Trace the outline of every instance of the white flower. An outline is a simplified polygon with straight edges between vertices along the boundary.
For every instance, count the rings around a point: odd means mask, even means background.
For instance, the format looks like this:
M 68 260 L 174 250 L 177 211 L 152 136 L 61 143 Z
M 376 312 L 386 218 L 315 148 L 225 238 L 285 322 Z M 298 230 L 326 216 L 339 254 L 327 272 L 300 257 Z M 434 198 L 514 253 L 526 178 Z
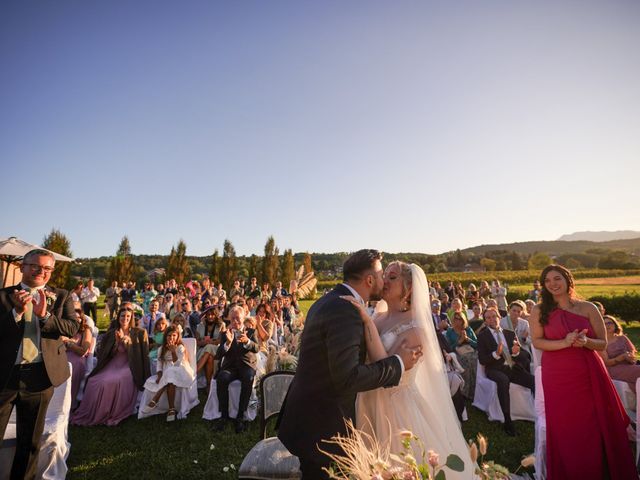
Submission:
M 227 466 L 226 466 L 222 469 L 224 473 L 225 471 L 225 473 L 229 471 L 229 467 Z
M 193 460 L 193 463 L 196 464 L 198 463 L 198 460 Z
M 213 444 L 211 444 L 209 448 L 211 449 L 209 450 L 213 450 L 215 449 L 215 445 Z
M 233 470 L 237 469 L 236 468 L 234 464 L 230 464 L 230 468 Z

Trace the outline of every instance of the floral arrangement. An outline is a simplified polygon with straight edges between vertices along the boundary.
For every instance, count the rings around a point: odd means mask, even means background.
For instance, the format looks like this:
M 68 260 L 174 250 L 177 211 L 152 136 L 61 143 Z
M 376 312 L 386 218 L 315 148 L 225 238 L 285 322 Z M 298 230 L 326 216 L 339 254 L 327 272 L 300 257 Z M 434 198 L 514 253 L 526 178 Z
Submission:
M 449 454 L 444 463 L 440 463 L 440 455 L 432 450 L 426 450 L 422 441 L 410 431 L 406 430 L 399 433 L 404 450 L 398 454 L 390 452 L 388 446 L 381 445 L 374 436 L 355 428 L 352 421 L 347 421 L 347 435 L 343 436 L 339 434 L 325 443 L 336 445 L 345 454 L 336 454 L 322 450 L 333 462 L 332 467 L 325 470 L 331 479 L 338 480 L 446 480 L 446 471 L 464 472 L 464 464 L 461 458 L 454 454 Z M 469 448 L 471 458 L 475 465 L 475 473 L 482 480 L 511 478 L 508 469 L 492 461 L 484 462 L 488 444 L 487 438 L 478 434 L 478 444 L 471 442 Z M 422 453 L 420 463 L 413 455 L 412 442 L 416 442 Z M 521 467 L 527 467 L 533 465 L 535 458 L 531 455 L 522 460 Z M 478 464 L 478 454 L 482 455 Z

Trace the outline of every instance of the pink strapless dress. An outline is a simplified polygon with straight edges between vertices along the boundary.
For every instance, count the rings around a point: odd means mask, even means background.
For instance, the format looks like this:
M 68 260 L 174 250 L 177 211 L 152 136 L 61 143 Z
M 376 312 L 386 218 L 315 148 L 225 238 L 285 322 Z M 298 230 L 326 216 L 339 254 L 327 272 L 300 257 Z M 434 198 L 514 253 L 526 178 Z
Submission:
M 609 478 L 618 480 L 639 479 L 626 432 L 629 420 L 599 354 L 590 349 L 569 347 L 560 350 L 543 352 L 541 365 L 545 404 L 547 437 L 547 480 L 591 479 L 598 480 Z M 551 340 L 563 339 L 570 331 L 587 329 L 587 337 L 596 338 L 588 318 L 558 308 L 550 314 L 548 324 L 544 326 L 544 338 Z

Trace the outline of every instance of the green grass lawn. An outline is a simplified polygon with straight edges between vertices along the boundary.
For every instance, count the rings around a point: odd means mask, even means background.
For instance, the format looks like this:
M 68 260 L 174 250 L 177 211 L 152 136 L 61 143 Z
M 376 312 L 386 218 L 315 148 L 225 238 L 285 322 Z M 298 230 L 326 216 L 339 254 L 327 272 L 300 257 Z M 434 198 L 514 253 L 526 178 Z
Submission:
M 70 479 L 128 479 L 134 476 L 139 479 L 173 478 L 203 479 L 236 478 L 238 474 L 230 468 L 227 473 L 222 470 L 232 464 L 238 469 L 245 455 L 258 440 L 259 424 L 257 420 L 251 423 L 250 428 L 242 434 L 235 434 L 231 426 L 223 433 L 214 432 L 209 422 L 200 418 L 206 399 L 201 391 L 201 404 L 192 411 L 186 420 L 167 423 L 163 414 L 142 420 L 131 417 L 115 427 L 69 427 L 71 451 L 68 461 Z M 485 414 L 468 405 L 469 420 L 462 425 L 465 439 L 475 438 L 479 431 L 489 438 L 489 450 L 486 459 L 493 459 L 515 470 L 523 456 L 534 452 L 534 433 L 533 422 L 515 422 L 519 433 L 516 441 L 504 434 L 500 423 L 487 421 Z

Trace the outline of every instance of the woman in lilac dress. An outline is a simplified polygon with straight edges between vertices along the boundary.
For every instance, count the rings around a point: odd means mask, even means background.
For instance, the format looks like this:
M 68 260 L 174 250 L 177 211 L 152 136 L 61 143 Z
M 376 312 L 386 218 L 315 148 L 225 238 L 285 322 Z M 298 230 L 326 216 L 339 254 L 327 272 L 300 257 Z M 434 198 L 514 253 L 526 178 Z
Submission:
M 108 330 L 101 342 L 98 352 L 98 364 L 89 377 L 86 385 L 84 398 L 80 406 L 72 415 L 71 424 L 85 426 L 102 424 L 110 426 L 116 425 L 134 412 L 138 391 L 143 389 L 145 380 L 150 376 L 148 336 L 146 330 L 134 327 L 133 309 L 126 305 L 118 311 L 118 323 Z
M 68 360 L 72 365 L 71 387 L 72 411 L 76 408 L 78 403 L 77 398 L 79 388 L 86 371 L 86 358 L 89 353 L 93 339 L 91 330 L 88 326 L 84 315 L 81 309 L 76 309 L 75 311 L 80 326 L 76 335 L 71 338 L 63 336 L 60 337 L 65 344 Z

